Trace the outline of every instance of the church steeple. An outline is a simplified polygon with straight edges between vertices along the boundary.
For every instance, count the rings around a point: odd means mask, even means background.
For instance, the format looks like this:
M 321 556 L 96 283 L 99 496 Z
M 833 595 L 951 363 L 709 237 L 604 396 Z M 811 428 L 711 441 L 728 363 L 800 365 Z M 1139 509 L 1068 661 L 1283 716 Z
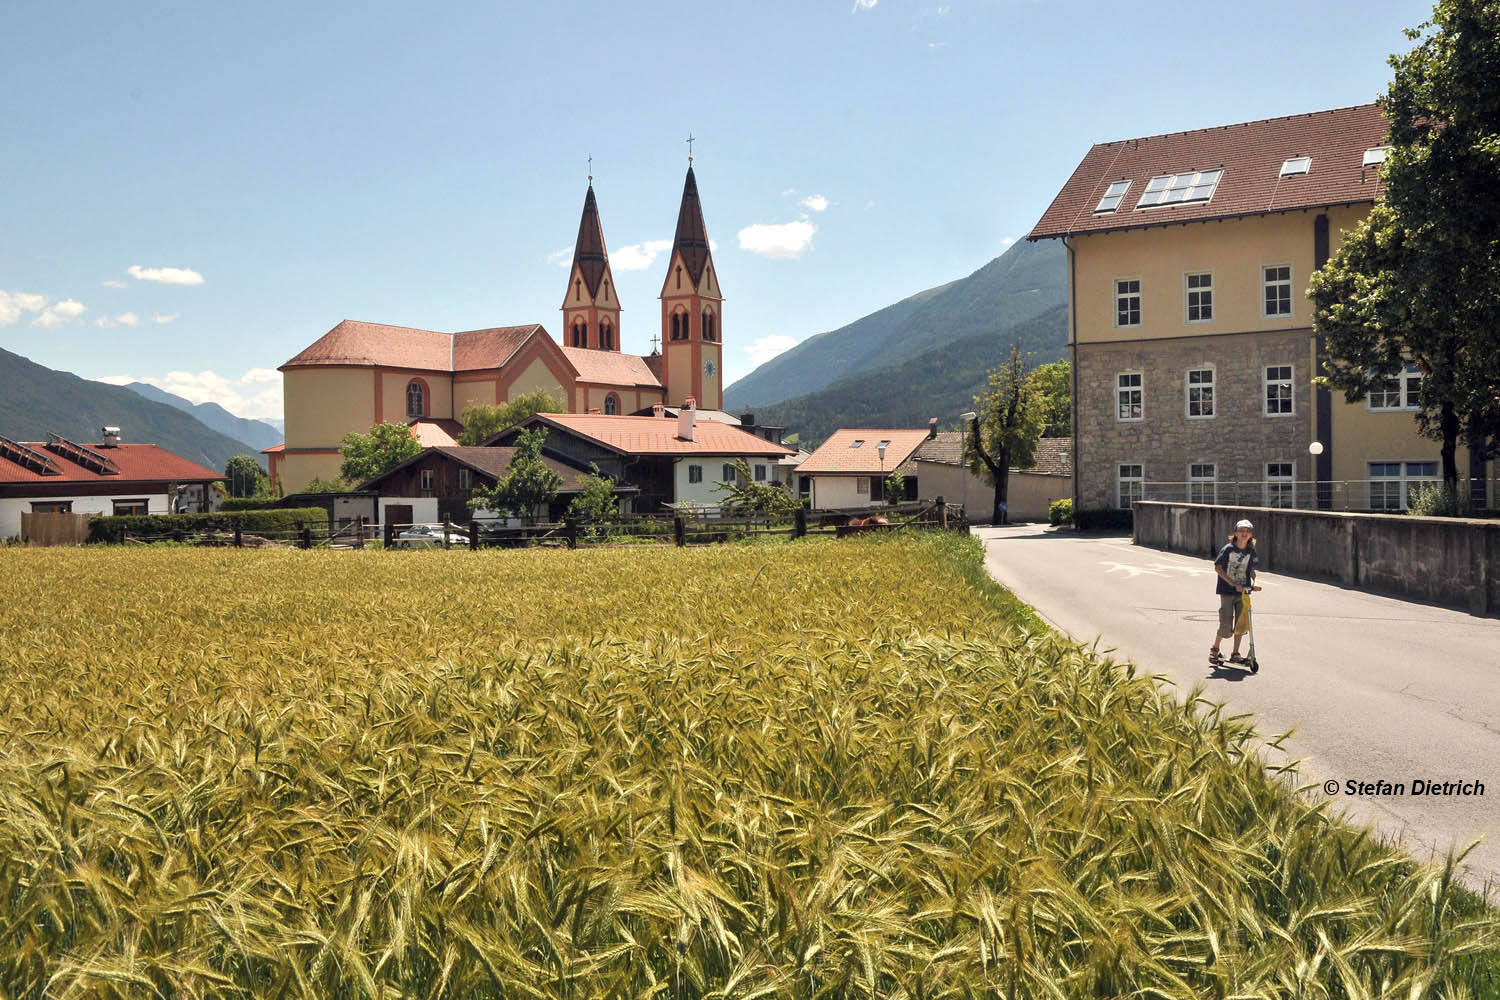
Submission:
M 563 342 L 565 346 L 619 351 L 620 341 L 620 305 L 611 272 L 591 176 L 582 212 L 569 281 L 563 305 Z
M 691 395 L 702 409 L 718 409 L 722 405 L 721 334 L 722 303 L 691 158 L 680 205 L 669 269 L 660 296 L 662 303 L 663 380 L 669 404 L 680 404 Z

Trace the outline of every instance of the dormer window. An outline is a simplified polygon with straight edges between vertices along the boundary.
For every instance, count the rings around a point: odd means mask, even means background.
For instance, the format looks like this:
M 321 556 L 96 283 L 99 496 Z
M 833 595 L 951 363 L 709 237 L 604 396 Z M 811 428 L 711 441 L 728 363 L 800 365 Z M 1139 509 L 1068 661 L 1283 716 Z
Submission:
M 1367 149 L 1364 153 L 1362 160 L 1362 167 L 1368 167 L 1384 163 L 1388 157 L 1392 147 L 1388 146 L 1378 146 Z
M 1283 177 L 1308 173 L 1310 169 L 1311 157 L 1301 156 L 1286 159 L 1282 165 L 1279 176 Z
M 1132 182 L 1128 179 L 1113 182 L 1108 189 L 1096 208 L 1095 213 L 1113 212 L 1117 209 Z
M 1148 183 L 1137 205 L 1137 209 L 1167 205 L 1210 201 L 1223 172 L 1222 168 L 1211 170 L 1154 176 Z
M 852 449 L 857 449 L 861 447 L 864 443 L 864 439 L 855 439 L 850 443 L 849 448 Z

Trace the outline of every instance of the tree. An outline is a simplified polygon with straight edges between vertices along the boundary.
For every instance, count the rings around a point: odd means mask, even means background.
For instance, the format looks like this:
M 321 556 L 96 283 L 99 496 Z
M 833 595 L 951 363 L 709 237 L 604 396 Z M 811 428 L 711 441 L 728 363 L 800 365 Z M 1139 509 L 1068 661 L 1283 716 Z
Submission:
M 600 535 L 600 526 L 610 517 L 618 512 L 619 503 L 614 491 L 615 485 L 612 479 L 601 474 L 596 464 L 590 463 L 591 472 L 579 476 L 581 488 L 569 503 L 567 517 L 583 526 L 590 537 Z
M 256 458 L 250 455 L 241 454 L 233 456 L 227 461 L 224 471 L 224 481 L 231 497 L 246 498 L 262 495 L 268 491 L 268 478 Z
M 505 475 L 499 478 L 492 489 L 477 488 L 469 504 L 471 510 L 488 509 L 518 517 L 533 519 L 537 508 L 549 505 L 556 497 L 563 478 L 542 461 L 541 452 L 546 436 L 546 430 L 541 428 L 521 432 L 517 437 L 514 454 Z
M 464 446 L 479 446 L 503 431 L 523 423 L 537 413 L 562 413 L 568 410 L 566 402 L 554 396 L 547 389 L 537 389 L 500 404 L 471 404 L 463 410 L 461 420 L 464 427 L 458 443 Z
M 887 504 L 893 506 L 903 502 L 905 495 L 905 476 L 898 471 L 894 471 L 886 477 L 884 484 L 884 497 Z
M 1071 435 L 1071 366 L 1069 361 L 1061 360 L 1038 366 L 1029 373 L 1028 380 L 1039 396 L 1045 417 L 1045 424 L 1042 437 L 1066 437 Z
M 735 461 L 736 476 L 733 481 L 718 483 L 714 489 L 725 494 L 725 499 L 720 502 L 721 510 L 727 513 L 746 514 L 790 514 L 801 506 L 800 500 L 791 493 L 789 485 L 776 482 L 754 482 L 747 462 L 742 458 Z
M 350 487 L 338 477 L 326 480 L 315 476 L 311 481 L 304 486 L 300 492 L 308 494 L 333 493 L 347 492 Z
M 989 371 L 987 392 L 974 397 L 976 415 L 971 424 L 968 442 L 970 454 L 966 457 L 970 468 L 983 475 L 994 489 L 994 524 L 1007 523 L 1008 472 L 1012 466 L 1026 467 L 1034 464 L 1036 446 L 1046 422 L 1046 405 L 1027 374 L 1018 345 L 1014 345 L 1010 358 L 1002 367 Z
M 1322 385 L 1343 391 L 1347 401 L 1357 401 L 1399 379 L 1409 362 L 1421 373 L 1418 422 L 1423 435 L 1441 442 L 1442 477 L 1449 490 L 1457 489 L 1456 444 L 1463 438 L 1481 459 L 1494 453 L 1500 422 L 1500 323 L 1500 104 L 1500 3 L 1495 0 L 1439 0 L 1432 20 L 1406 34 L 1420 43 L 1410 53 L 1391 57 L 1394 77 L 1382 102 L 1389 124 L 1384 195 L 1311 281 L 1315 328 L 1327 337 Z
M 418 455 L 422 450 L 408 425 L 397 423 L 387 422 L 374 425 L 368 434 L 353 432 L 343 438 L 340 445 L 342 460 L 340 478 L 349 483 L 362 484 L 383 474 L 398 465 Z

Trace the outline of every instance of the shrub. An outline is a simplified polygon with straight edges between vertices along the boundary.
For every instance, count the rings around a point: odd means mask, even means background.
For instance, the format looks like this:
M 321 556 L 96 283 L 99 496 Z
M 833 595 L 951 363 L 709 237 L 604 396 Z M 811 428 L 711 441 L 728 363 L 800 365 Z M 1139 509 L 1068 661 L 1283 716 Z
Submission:
M 1073 520 L 1078 530 L 1131 530 L 1133 526 L 1133 513 L 1130 509 L 1106 508 L 1081 509 L 1074 514 Z
M 1072 520 L 1073 510 L 1071 498 L 1065 498 L 1052 502 L 1049 508 L 1049 523 L 1054 526 L 1059 526 Z
M 1468 504 L 1460 494 L 1445 483 L 1431 483 L 1418 488 L 1414 492 L 1409 504 L 1409 513 L 1419 516 L 1444 517 L 1459 517 L 1466 516 Z
M 315 533 L 326 535 L 329 524 L 328 512 L 322 508 L 292 508 L 272 510 L 251 510 L 196 514 L 103 516 L 90 519 L 90 542 L 121 543 L 128 536 L 138 538 L 155 538 L 216 532 L 233 532 L 237 526 L 244 533 L 289 537 L 296 529 L 297 522 L 301 521 Z
M 221 513 L 228 513 L 246 511 L 255 511 L 272 509 L 278 501 L 274 498 L 245 498 L 229 497 L 224 500 L 221 506 Z

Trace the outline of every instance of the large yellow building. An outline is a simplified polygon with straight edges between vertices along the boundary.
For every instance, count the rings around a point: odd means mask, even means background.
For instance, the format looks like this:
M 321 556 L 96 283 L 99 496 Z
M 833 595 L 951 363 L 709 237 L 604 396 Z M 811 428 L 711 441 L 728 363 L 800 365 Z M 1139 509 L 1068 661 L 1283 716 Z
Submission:
M 373 424 L 390 421 L 410 423 L 423 444 L 452 444 L 463 426 L 459 421 L 468 405 L 499 403 L 540 388 L 562 398 L 575 413 L 629 414 L 662 403 L 678 406 L 692 397 L 700 410 L 716 411 L 722 403 L 722 297 L 709 245 L 694 173 L 689 165 L 672 250 L 661 294 L 661 350 L 642 357 L 620 351 L 621 307 L 610 267 L 595 195 L 591 183 L 586 194 L 572 266 L 561 309 L 564 344 L 558 344 L 539 323 L 451 333 L 344 320 L 283 365 L 286 441 L 268 452 L 272 479 L 287 493 L 299 491 L 315 478 L 335 479 L 340 467 L 339 443 L 347 433 L 367 431 Z
M 1096 145 L 1089 151 L 1028 238 L 1062 238 L 1068 251 L 1071 355 L 1074 375 L 1075 505 L 1081 508 L 1127 507 L 1137 499 L 1386 510 L 1405 509 L 1417 484 L 1439 480 L 1438 442 L 1419 436 L 1414 414 L 1420 375 L 1413 370 L 1357 404 L 1314 386 L 1322 346 L 1313 329 L 1308 277 L 1339 248 L 1343 235 L 1366 215 L 1380 192 L 1386 123 L 1377 105 L 1362 106 Z M 1462 455 L 1459 467 L 1480 497 L 1487 495 L 1485 464 Z

